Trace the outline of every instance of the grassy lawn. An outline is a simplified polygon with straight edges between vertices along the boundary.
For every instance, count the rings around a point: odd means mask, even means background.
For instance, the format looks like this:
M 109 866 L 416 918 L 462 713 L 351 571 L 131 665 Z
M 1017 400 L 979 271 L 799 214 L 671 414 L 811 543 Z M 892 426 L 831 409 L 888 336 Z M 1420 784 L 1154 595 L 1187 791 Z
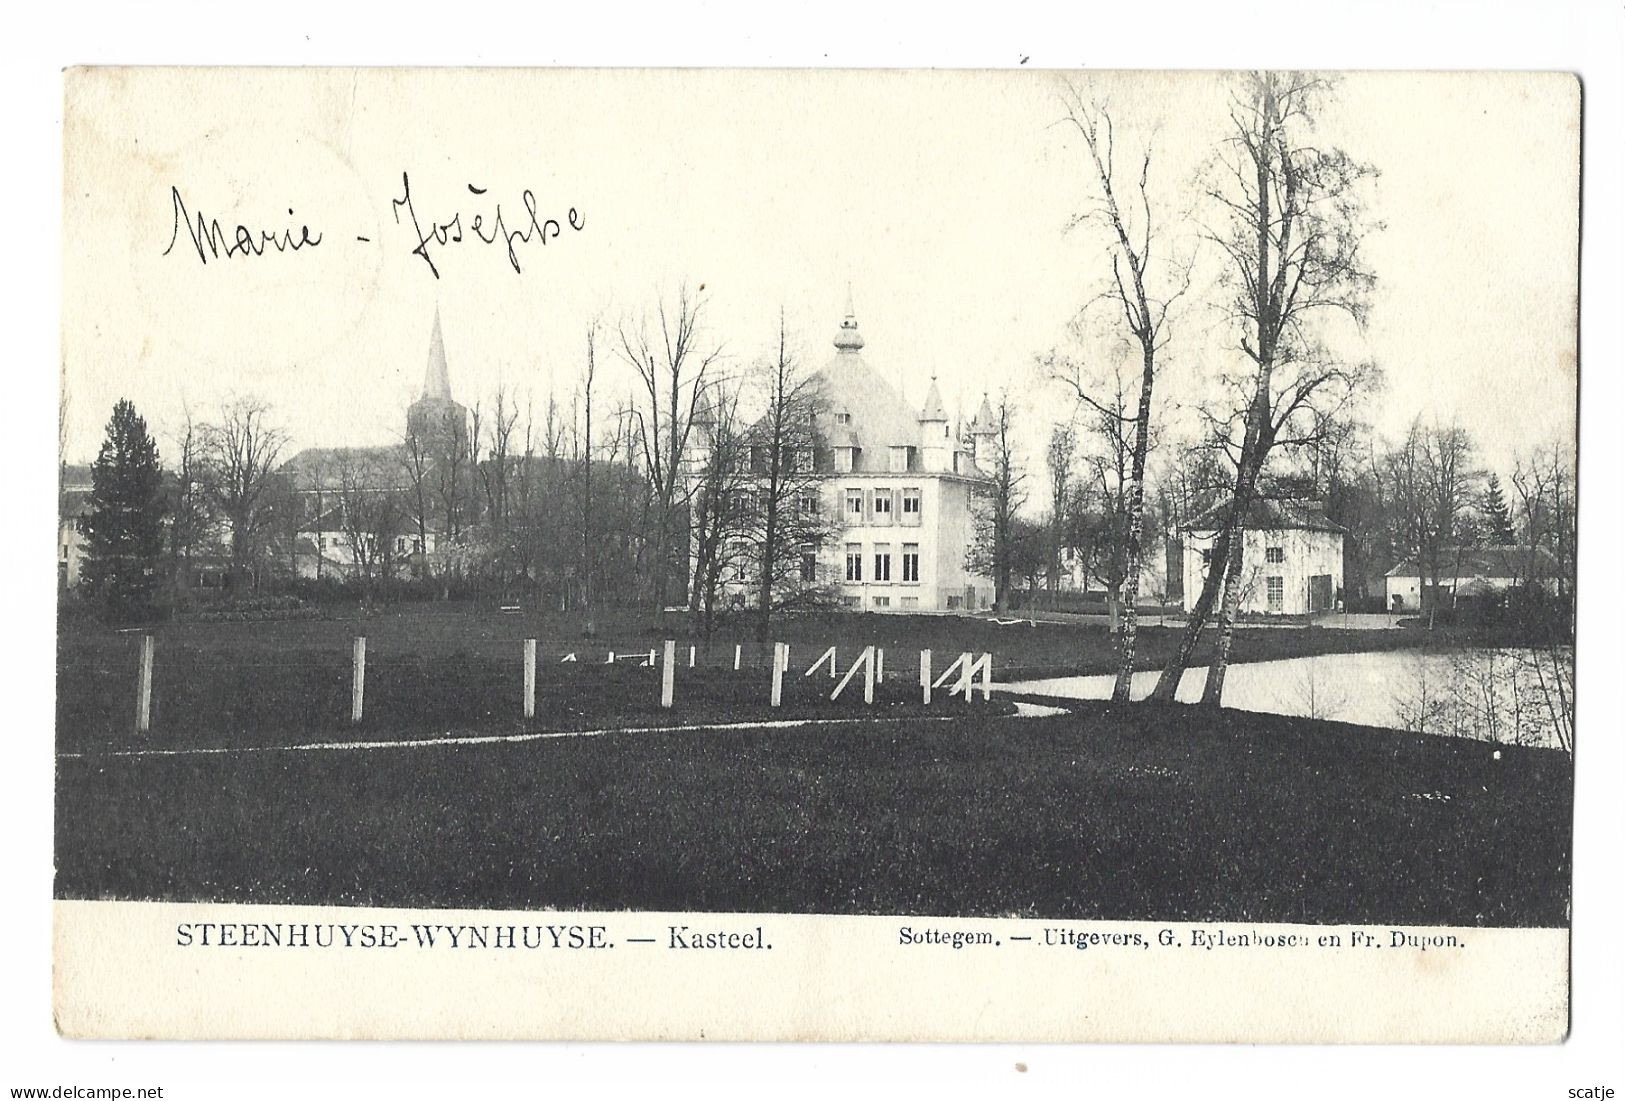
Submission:
M 707 643 L 689 637 L 686 616 L 674 615 L 659 629 L 642 617 L 607 617 L 591 639 L 574 617 L 480 613 L 464 605 L 425 604 L 365 616 L 355 613 L 314 620 L 168 623 L 157 627 L 152 713 L 154 743 L 169 745 L 278 743 L 348 734 L 351 639 L 368 637 L 366 719 L 359 733 L 377 738 L 476 729 L 498 732 L 520 729 L 521 640 L 539 639 L 538 725 L 549 730 L 668 720 L 687 722 L 767 714 L 771 646 L 755 642 L 748 622 L 729 623 Z M 828 704 L 828 676 L 801 676 L 827 646 L 836 644 L 843 674 L 865 644 L 884 647 L 890 676 L 881 701 L 906 708 L 918 675 L 920 649 L 930 648 L 938 672 L 963 651 L 992 653 L 996 675 L 1004 678 L 1112 671 L 1116 663 L 1116 641 L 1100 624 L 998 624 L 970 617 L 827 614 L 784 617 L 773 635 L 792 646 L 784 715 L 813 716 L 849 708 L 858 684 L 836 705 Z M 138 634 L 65 621 L 58 637 L 57 746 L 66 752 L 128 743 L 133 725 Z M 1265 627 L 1237 630 L 1232 654 L 1238 663 L 1323 653 L 1427 645 L 1427 633 Z M 669 637 L 678 640 L 677 709 L 658 711 L 659 671 L 632 667 Z M 1177 642 L 1178 630 L 1147 625 L 1141 629 L 1140 667 L 1159 668 Z M 687 669 L 689 645 L 696 646 L 696 670 Z M 736 643 L 740 648 L 741 672 L 732 671 Z M 622 662 L 603 665 L 612 649 Z
M 59 760 L 55 840 L 58 896 L 300 903 L 850 913 L 1021 915 L 1047 918 L 1566 925 L 1572 768 L 1566 755 L 1457 741 L 1274 716 L 1090 703 L 1065 716 L 1032 720 L 984 716 L 772 731 L 697 731 L 413 749 Z

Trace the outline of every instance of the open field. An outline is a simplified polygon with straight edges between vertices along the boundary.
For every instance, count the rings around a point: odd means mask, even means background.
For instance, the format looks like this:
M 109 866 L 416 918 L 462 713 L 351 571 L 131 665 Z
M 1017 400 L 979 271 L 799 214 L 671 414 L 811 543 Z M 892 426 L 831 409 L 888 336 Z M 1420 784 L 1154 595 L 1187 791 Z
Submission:
M 683 722 L 768 715 L 770 646 L 753 641 L 747 622 L 728 624 L 707 643 L 689 638 L 686 617 L 675 615 L 659 630 L 642 619 L 608 619 L 592 638 L 570 617 L 481 613 L 461 605 L 428 604 L 375 614 L 292 621 L 180 622 L 157 625 L 151 743 L 167 745 L 282 743 L 357 731 L 374 738 L 475 729 L 499 732 L 520 729 L 522 639 L 539 639 L 538 715 L 526 728 L 565 729 L 645 722 L 659 715 Z M 879 701 L 900 708 L 913 701 L 921 648 L 931 648 L 938 673 L 962 651 L 992 653 L 995 675 L 1002 679 L 1112 671 L 1116 662 L 1115 640 L 1101 625 L 1006 623 L 971 617 L 833 614 L 785 617 L 774 629 L 775 640 L 790 643 L 791 661 L 782 716 L 811 716 L 851 708 L 862 684 L 851 685 L 837 704 L 829 704 L 827 675 L 801 676 L 827 646 L 835 645 L 843 674 L 865 644 L 885 648 L 887 677 Z M 130 744 L 139 633 L 64 622 L 58 640 L 57 748 L 66 751 Z M 1414 631 L 1360 631 L 1265 627 L 1237 631 L 1232 651 L 1238 663 L 1321 653 L 1419 647 L 1445 640 Z M 659 671 L 634 668 L 667 638 L 678 639 L 677 708 L 658 710 Z M 367 636 L 366 718 L 359 729 L 348 725 L 351 639 Z M 1177 629 L 1148 626 L 1141 629 L 1140 668 L 1158 668 L 1177 642 Z M 692 643 L 697 669 L 686 668 Z M 732 670 L 737 643 L 742 669 Z M 610 650 L 622 661 L 605 667 Z
M 1274 716 L 1139 705 L 1081 704 L 1069 716 L 1023 719 L 987 716 L 755 731 L 679 731 L 480 745 L 154 757 L 90 756 L 58 760 L 56 829 L 57 895 L 67 897 L 431 906 L 993 915 L 1112 919 L 1566 925 L 1572 768 L 1566 755 L 1383 731 Z

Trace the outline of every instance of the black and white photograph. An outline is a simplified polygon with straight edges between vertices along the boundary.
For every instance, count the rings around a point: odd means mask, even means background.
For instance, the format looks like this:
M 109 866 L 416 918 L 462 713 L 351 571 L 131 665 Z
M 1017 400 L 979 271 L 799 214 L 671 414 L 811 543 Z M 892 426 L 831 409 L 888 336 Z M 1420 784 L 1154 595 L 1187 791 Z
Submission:
M 896 1021 L 791 992 L 819 929 L 853 930 L 899 968 L 1149 969 L 1228 1004 L 1179 1028 L 1099 1010 L 1035 1028 L 1035 1038 L 1560 1042 L 1567 1033 L 1576 742 L 1613 733 L 1577 726 L 1580 521 L 1611 502 L 1578 491 L 1581 82 L 1557 72 L 92 69 L 64 73 L 61 384 L 56 555 L 54 883 L 59 1027 L 70 1035 L 465 1036 L 425 1005 L 421 1024 L 353 1021 L 318 997 L 265 1018 L 154 1003 L 151 1019 L 120 1014 L 91 930 L 154 914 L 146 967 L 225 978 L 232 958 L 366 986 L 373 956 L 544 967 L 572 948 L 685 986 L 705 953 L 717 982 L 760 984 L 757 1022 L 717 1023 L 721 1039 L 1013 1039 L 1013 1017 Z M 678 1038 L 660 1019 L 565 1025 L 553 1010 L 490 1035 Z M 1313 1013 L 1322 983 L 1391 1001 L 1338 1019 Z M 1219 959 L 1259 981 L 1279 971 L 1294 994 L 1253 1008 Z

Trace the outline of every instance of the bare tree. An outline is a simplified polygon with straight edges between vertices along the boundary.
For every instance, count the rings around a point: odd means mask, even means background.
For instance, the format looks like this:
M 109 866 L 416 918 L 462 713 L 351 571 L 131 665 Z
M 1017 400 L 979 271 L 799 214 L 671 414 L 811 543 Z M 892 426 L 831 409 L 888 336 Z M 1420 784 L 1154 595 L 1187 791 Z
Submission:
M 393 578 L 395 562 L 394 544 L 406 520 L 390 475 L 383 463 L 371 454 L 344 449 L 336 454 L 341 524 L 364 605 L 370 604 L 376 594 L 376 584 Z
M 241 398 L 222 407 L 219 422 L 202 427 L 202 453 L 207 470 L 206 484 L 210 501 L 231 528 L 231 592 L 239 595 L 247 584 L 263 549 L 269 512 L 267 505 L 276 465 L 287 439 L 283 430 L 271 423 L 269 407 L 255 398 Z
M 1240 379 L 1239 438 L 1234 454 L 1235 474 L 1227 514 L 1215 540 L 1213 562 L 1178 647 L 1160 676 L 1151 698 L 1171 702 L 1208 618 L 1218 605 L 1218 639 L 1202 701 L 1215 707 L 1221 700 L 1233 623 L 1239 604 L 1239 581 L 1243 525 L 1271 450 L 1288 444 L 1306 421 L 1310 432 L 1325 425 L 1325 404 L 1345 403 L 1369 371 L 1344 364 L 1326 351 L 1320 319 L 1330 314 L 1344 314 L 1363 326 L 1372 279 L 1359 250 L 1369 228 L 1359 197 L 1360 184 L 1375 171 L 1339 150 L 1320 147 L 1312 135 L 1316 108 L 1329 89 L 1324 77 L 1293 73 L 1264 73 L 1248 76 L 1232 100 L 1229 131 L 1210 170 L 1205 192 L 1220 214 L 1205 236 L 1226 257 L 1224 285 L 1231 293 L 1227 311 L 1238 333 L 1238 346 L 1250 368 Z
M 1120 407 L 1108 413 L 1108 406 L 1092 398 L 1085 386 L 1075 385 L 1076 395 L 1099 415 L 1117 416 L 1130 431 L 1125 491 L 1125 550 L 1121 588 L 1123 610 L 1114 701 L 1128 701 L 1136 652 L 1138 587 L 1142 564 L 1145 470 L 1150 441 L 1153 391 L 1159 353 L 1166 344 L 1169 309 L 1191 287 L 1191 261 L 1170 263 L 1166 289 L 1160 294 L 1149 288 L 1151 268 L 1166 243 L 1159 238 L 1165 228 L 1153 213 L 1148 185 L 1153 154 L 1149 141 L 1141 151 L 1131 204 L 1119 203 L 1114 124 L 1108 109 L 1100 102 L 1086 102 L 1077 88 L 1070 88 L 1067 103 L 1067 121 L 1082 136 L 1091 161 L 1095 205 L 1078 220 L 1104 224 L 1110 231 L 1111 282 L 1100 298 L 1121 315 L 1121 325 L 1137 344 L 1141 359 L 1138 396 L 1131 413 Z
M 1085 402 L 1084 422 L 1087 428 L 1084 464 L 1088 475 L 1080 486 L 1078 505 L 1080 524 L 1087 537 L 1090 569 L 1106 588 L 1110 632 L 1117 634 L 1125 628 L 1125 595 L 1137 564 L 1131 551 L 1132 500 L 1135 488 L 1132 471 L 1137 429 L 1127 412 L 1129 399 L 1128 383 L 1120 370 L 1115 372 L 1109 394 Z M 1129 596 L 1132 605 L 1137 597 Z
M 683 286 L 672 305 L 660 301 L 653 321 L 623 322 L 619 329 L 617 352 L 635 372 L 639 386 L 638 399 L 629 406 L 630 422 L 637 454 L 651 488 L 651 538 L 647 550 L 648 593 L 656 623 L 668 602 L 668 587 L 674 561 L 680 554 L 680 517 L 688 502 L 689 479 L 684 460 L 689 446 L 694 414 L 707 385 L 707 375 L 723 353 L 721 347 L 704 342 L 702 325 L 704 306 L 703 291 L 692 294 Z
M 593 415 L 598 326 L 596 319 L 586 327 L 586 361 L 583 387 L 584 427 L 582 435 L 580 464 L 582 485 L 580 519 L 581 553 L 580 572 L 580 596 L 585 622 L 585 632 L 590 638 L 595 632 L 594 599 L 595 548 L 593 494 L 594 431 Z
M 756 372 L 765 410 L 750 432 L 751 466 L 756 480 L 757 498 L 752 541 L 756 549 L 758 637 L 763 643 L 769 640 L 771 616 L 776 605 L 816 589 L 817 548 L 833 532 L 833 519 L 822 509 L 822 482 L 815 468 L 821 445 L 815 425 L 826 404 L 822 380 L 817 374 L 805 371 L 790 350 L 786 323 L 781 309 L 774 354 Z M 807 576 L 807 564 L 812 564 L 814 577 Z
M 174 451 L 178 461 L 170 489 L 171 500 L 168 508 L 172 607 L 178 606 L 190 582 L 192 556 L 208 534 L 211 522 L 208 499 L 204 449 L 205 434 L 188 407 L 184 413 L 184 423 Z
M 483 455 L 476 455 L 472 465 L 483 495 L 487 540 L 491 555 L 489 564 L 500 593 L 507 595 L 516 554 L 511 526 L 512 486 L 517 476 L 516 465 L 517 456 L 512 452 L 521 410 L 517 402 L 505 386 L 499 384 L 494 395 L 492 419 L 484 427 Z M 476 436 L 475 447 L 477 452 L 482 445 Z M 481 422 L 476 418 L 476 431 Z
M 1011 594 L 1012 579 L 1018 573 L 1017 517 L 1026 500 L 1026 477 L 1016 453 L 1014 418 L 1008 391 L 1001 391 L 997 405 L 992 409 L 991 466 L 990 478 L 974 492 L 973 515 L 974 535 L 966 557 L 966 567 L 969 572 L 993 577 L 995 582 L 995 608 L 1000 611 L 1008 610 Z M 984 456 L 978 454 L 978 466 Z
M 1072 518 L 1074 465 L 1077 446 L 1076 430 L 1069 421 L 1052 426 L 1045 457 L 1049 483 L 1051 506 L 1047 531 L 1046 587 L 1051 594 L 1057 590 L 1063 553 L 1067 546 L 1070 522 Z
M 1517 458 L 1512 480 L 1517 499 L 1518 522 L 1528 549 L 1528 562 L 1525 571 L 1526 581 L 1536 587 L 1548 581 L 1553 583 L 1560 603 L 1566 605 L 1572 596 L 1576 572 L 1576 518 L 1574 492 L 1575 473 L 1572 449 L 1554 441 Z M 1546 565 L 1543 552 L 1552 554 L 1555 570 Z
M 758 505 L 750 464 L 751 451 L 748 432 L 741 421 L 738 389 L 715 381 L 708 386 L 699 411 L 695 415 L 695 432 L 703 437 L 703 454 L 693 475 L 691 534 L 694 560 L 690 607 L 700 615 L 702 637 L 709 640 L 713 631 L 717 605 L 728 584 L 742 585 L 748 578 L 752 555 L 749 540 Z
M 1464 514 L 1475 496 L 1479 474 L 1472 468 L 1473 444 L 1467 432 L 1458 426 L 1425 425 L 1419 416 L 1413 421 L 1402 444 L 1387 455 L 1387 483 L 1390 491 L 1396 544 L 1417 563 L 1423 610 L 1427 612 L 1430 629 L 1434 624 L 1446 577 L 1454 579 L 1460 565 Z

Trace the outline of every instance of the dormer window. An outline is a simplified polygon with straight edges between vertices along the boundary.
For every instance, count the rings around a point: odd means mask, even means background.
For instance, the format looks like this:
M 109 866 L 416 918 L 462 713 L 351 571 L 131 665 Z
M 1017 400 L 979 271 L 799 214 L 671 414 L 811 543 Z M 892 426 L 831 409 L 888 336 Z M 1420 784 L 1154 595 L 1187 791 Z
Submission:
M 849 425 L 852 418 L 850 412 L 837 412 L 835 415 L 835 423 L 838 425 Z

